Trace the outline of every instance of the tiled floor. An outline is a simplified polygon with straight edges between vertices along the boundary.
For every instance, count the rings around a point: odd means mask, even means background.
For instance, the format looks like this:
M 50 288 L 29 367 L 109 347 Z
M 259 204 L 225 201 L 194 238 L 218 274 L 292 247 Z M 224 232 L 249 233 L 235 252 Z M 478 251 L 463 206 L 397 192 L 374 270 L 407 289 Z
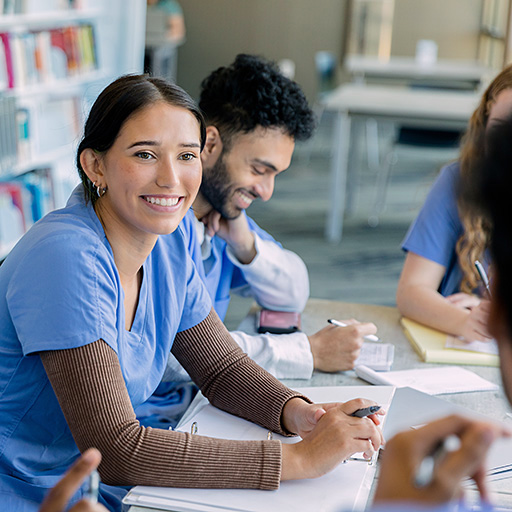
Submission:
M 377 227 L 369 227 L 367 220 L 371 205 L 374 201 L 375 172 L 369 170 L 364 157 L 357 173 L 358 181 L 355 197 L 354 213 L 346 218 L 342 242 L 336 245 L 330 244 L 324 238 L 325 219 L 328 208 L 329 166 L 329 118 L 319 128 L 318 134 L 308 158 L 309 146 L 297 146 L 291 168 L 277 178 L 274 195 L 268 203 L 255 202 L 247 212 L 287 248 L 299 254 L 307 264 L 310 276 L 311 297 L 394 306 L 396 287 L 403 261 L 400 243 L 420 207 L 431 184 L 442 164 L 456 155 L 445 151 L 405 148 L 396 149 L 397 162 L 388 187 L 386 208 Z M 251 304 L 251 300 L 234 297 L 226 319 L 227 328 L 235 328 Z

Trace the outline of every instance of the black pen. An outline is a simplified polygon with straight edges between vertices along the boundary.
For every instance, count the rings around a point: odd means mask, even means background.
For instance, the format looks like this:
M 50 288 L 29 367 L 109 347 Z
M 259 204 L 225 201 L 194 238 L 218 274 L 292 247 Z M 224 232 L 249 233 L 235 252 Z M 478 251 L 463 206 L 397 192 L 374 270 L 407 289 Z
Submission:
M 482 282 L 484 285 L 488 295 L 489 300 L 491 298 L 491 294 L 488 277 L 482 264 L 477 260 L 475 262 L 475 266 Z
M 375 413 L 379 411 L 382 407 L 377 405 L 373 405 L 368 407 L 359 409 L 350 414 L 350 416 L 362 418 Z

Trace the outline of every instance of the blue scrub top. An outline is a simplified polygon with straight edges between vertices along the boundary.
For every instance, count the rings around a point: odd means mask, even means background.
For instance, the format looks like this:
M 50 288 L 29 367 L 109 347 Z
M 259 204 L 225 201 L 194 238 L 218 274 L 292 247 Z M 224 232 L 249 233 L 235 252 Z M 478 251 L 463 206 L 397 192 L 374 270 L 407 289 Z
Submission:
M 197 236 L 195 216 L 191 208 L 187 213 L 180 226 L 184 233 L 189 254 L 194 262 L 198 273 L 204 283 L 209 294 L 214 308 L 221 320 L 225 319 L 231 296 L 231 290 L 250 286 L 244 276 L 242 269 L 235 265 L 227 255 L 227 243 L 218 236 L 214 236 L 211 241 L 211 255 L 204 261 L 202 257 L 201 247 Z M 197 387 L 193 383 L 175 382 L 162 382 L 151 397 L 143 404 L 135 410 L 138 420 L 145 426 L 150 426 L 154 428 L 174 428 L 182 416 L 197 391 Z M 251 219 L 247 217 L 249 228 L 264 240 L 269 240 L 279 245 L 271 236 L 263 230 Z M 167 243 L 167 235 L 159 238 L 163 243 Z
M 245 278 L 242 268 L 235 265 L 229 258 L 227 254 L 227 243 L 221 238 L 215 235 L 211 240 L 211 255 L 203 261 L 199 242 L 196 233 L 194 212 L 189 209 L 182 223 L 190 254 L 207 289 L 216 312 L 223 321 L 228 309 L 232 290 L 250 286 Z M 257 234 L 262 240 L 271 241 L 282 247 L 271 235 L 262 229 L 243 211 L 242 215 L 246 216 L 250 230 Z
M 464 230 L 459 214 L 457 204 L 457 199 L 460 176 L 460 165 L 458 161 L 444 167 L 432 187 L 417 217 L 410 227 L 408 232 L 402 244 L 402 249 L 407 252 L 411 252 L 444 266 L 446 270 L 438 290 L 445 297 L 459 292 L 463 276 L 456 250 L 456 245 Z M 487 252 L 483 260 L 484 268 L 488 268 L 490 261 Z M 476 293 L 482 290 L 476 289 Z
M 447 269 L 438 290 L 444 297 L 459 292 L 463 274 L 458 261 L 456 250 L 456 244 L 463 232 L 463 227 L 457 210 L 457 189 L 460 173 L 459 163 L 455 162 L 443 168 L 428 194 L 424 204 L 415 220 L 410 227 L 402 245 L 403 251 L 412 252 L 443 266 Z
M 111 248 L 93 208 L 85 203 L 80 193 L 75 191 L 73 199 L 65 208 L 51 213 L 33 226 L 12 251 L 0 268 L 0 502 L 4 511 L 35 511 L 49 488 L 53 486 L 79 454 L 75 443 L 37 353 L 44 350 L 57 350 L 78 347 L 102 339 L 116 352 L 131 401 L 134 407 L 145 401 L 160 383 L 174 338 L 177 332 L 193 327 L 206 318 L 211 308 L 211 301 L 188 253 L 186 239 L 180 226 L 164 243 L 159 239 L 143 266 L 143 277 L 138 306 L 131 331 L 125 331 L 124 295 Z M 111 510 L 120 507 L 119 496 L 121 489 L 104 486 L 100 493 Z M 108 493 L 119 494 L 112 498 Z

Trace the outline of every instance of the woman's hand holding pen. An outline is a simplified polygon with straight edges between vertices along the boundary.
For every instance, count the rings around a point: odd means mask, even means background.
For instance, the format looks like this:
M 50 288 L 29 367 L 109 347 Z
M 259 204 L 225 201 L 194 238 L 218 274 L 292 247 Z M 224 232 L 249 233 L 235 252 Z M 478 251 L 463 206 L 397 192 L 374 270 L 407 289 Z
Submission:
M 479 305 L 481 301 L 480 297 L 462 292 L 457 293 L 453 294 L 446 297 L 446 300 L 452 304 L 462 309 L 471 309 Z
M 472 341 L 477 340 L 487 342 L 491 340 L 492 336 L 489 332 L 487 327 L 490 310 L 490 300 L 482 299 L 476 307 L 470 308 L 458 334 L 468 341 Z
M 419 501 L 439 504 L 460 498 L 462 480 L 468 476 L 474 479 L 483 500 L 489 500 L 484 479 L 485 473 L 484 464 L 487 453 L 493 441 L 499 437 L 511 435 L 503 427 L 494 424 L 475 421 L 457 416 L 450 416 L 434 422 L 416 430 L 412 430 L 398 434 L 386 444 L 386 449 L 383 456 L 375 499 L 376 503 L 391 501 Z M 424 459 L 433 456 L 433 468 L 430 479 L 420 486 L 416 480 L 417 472 Z M 446 452 L 435 450 L 446 438 L 456 435 L 460 441 L 458 448 L 452 451 Z
M 461 292 L 446 297 L 446 300 L 451 304 L 465 311 L 465 316 L 463 316 L 456 334 L 469 341 L 490 341 L 492 338 L 487 328 L 489 312 L 490 312 L 490 301 L 486 299 L 482 299 L 474 295 L 471 295 Z
M 385 413 L 380 411 L 375 414 L 362 418 L 354 417 L 350 415 L 357 410 L 376 404 L 370 400 L 358 399 L 344 403 L 324 404 L 308 404 L 300 399 L 292 399 L 287 403 L 283 412 L 283 423 L 286 428 L 301 435 L 303 440 L 295 444 L 283 444 L 282 480 L 318 477 L 328 472 L 355 453 L 363 452 L 366 458 L 370 458 L 373 454 L 383 443 L 382 433 L 377 426 L 379 422 L 378 416 Z M 290 415 L 287 423 L 284 417 L 288 406 Z M 300 400 L 305 405 L 291 403 Z

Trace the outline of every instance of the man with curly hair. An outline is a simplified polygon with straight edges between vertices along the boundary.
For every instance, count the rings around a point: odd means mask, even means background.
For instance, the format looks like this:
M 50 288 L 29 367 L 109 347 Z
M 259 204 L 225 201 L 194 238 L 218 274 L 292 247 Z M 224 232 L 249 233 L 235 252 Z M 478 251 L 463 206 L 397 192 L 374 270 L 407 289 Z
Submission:
M 199 194 L 193 205 L 201 251 L 206 283 L 216 310 L 222 319 L 226 314 L 231 292 L 253 297 L 265 309 L 302 312 L 309 295 L 309 282 L 306 266 L 296 254 L 283 248 L 244 213 L 256 198 L 267 202 L 272 196 L 276 177 L 290 165 L 296 141 L 304 141 L 312 136 L 315 124 L 314 115 L 299 85 L 283 75 L 276 65 L 258 56 L 239 54 L 231 65 L 216 69 L 202 81 L 199 105 L 206 119 L 207 129 L 206 145 L 202 154 L 203 178 Z M 310 378 L 313 367 L 327 371 L 347 370 L 352 368 L 362 342 L 362 336 L 374 332 L 374 326 L 360 324 L 347 328 L 326 328 L 308 339 L 305 334 L 246 336 L 239 332 L 234 335 L 251 357 L 281 378 Z
M 211 297 L 215 309 L 221 319 L 225 317 L 232 293 L 253 297 L 262 308 L 280 311 L 303 311 L 309 295 L 309 280 L 306 266 L 298 255 L 284 248 L 246 215 L 245 211 L 256 198 L 267 202 L 272 196 L 276 177 L 290 165 L 296 141 L 307 140 L 314 132 L 314 116 L 300 87 L 282 74 L 275 64 L 256 56 L 239 54 L 231 65 L 216 69 L 202 81 L 199 105 L 206 119 L 207 135 L 205 147 L 202 153 L 203 176 L 200 191 L 183 223 L 189 237 L 189 249 Z M 273 335 L 268 333 L 252 336 L 238 331 L 230 333 L 249 356 L 277 378 L 310 378 L 314 369 L 330 372 L 352 369 L 361 349 L 364 335 L 376 333 L 376 327 L 369 323 L 359 323 L 351 319 L 346 327 L 327 326 L 310 337 L 301 332 Z M 171 355 L 165 379 L 169 381 L 184 380 L 188 377 Z M 170 383 L 164 382 L 158 392 L 165 396 Z M 142 415 L 152 414 L 155 410 L 147 403 Z M 162 418 L 160 407 L 155 414 Z M 187 400 L 177 397 L 179 404 Z

